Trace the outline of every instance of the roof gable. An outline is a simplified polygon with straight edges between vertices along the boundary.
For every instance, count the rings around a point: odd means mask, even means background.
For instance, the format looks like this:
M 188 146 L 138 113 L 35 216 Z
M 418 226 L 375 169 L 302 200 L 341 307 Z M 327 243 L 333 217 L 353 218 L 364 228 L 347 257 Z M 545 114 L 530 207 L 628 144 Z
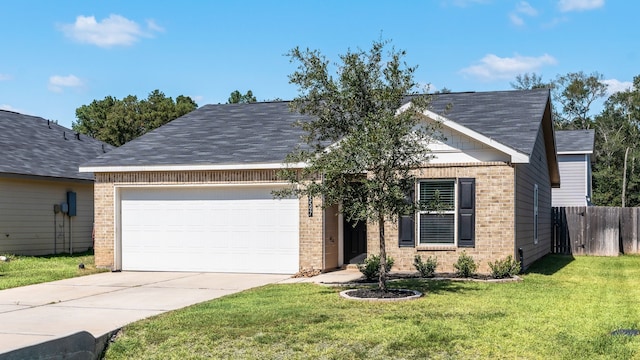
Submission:
M 26 115 L 0 109 L 0 147 L 2 155 L 0 159 L 0 173 L 16 175 L 39 176 L 58 178 L 85 180 L 93 180 L 92 174 L 80 173 L 78 169 L 80 164 L 98 156 L 114 147 L 84 135 L 77 135 L 71 130 L 39 117 Z
M 439 94 L 434 96 L 429 111 L 446 119 L 449 126 L 455 128 L 484 143 L 498 143 L 509 148 L 518 153 L 528 156 L 532 153 L 550 95 L 548 89 L 536 89 L 532 90 L 520 90 Z

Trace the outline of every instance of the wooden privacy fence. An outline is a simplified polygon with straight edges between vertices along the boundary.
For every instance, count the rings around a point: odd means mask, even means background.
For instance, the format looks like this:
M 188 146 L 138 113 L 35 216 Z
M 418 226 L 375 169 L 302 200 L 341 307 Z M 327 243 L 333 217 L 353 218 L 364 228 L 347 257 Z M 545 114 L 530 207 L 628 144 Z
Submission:
M 554 207 L 552 212 L 554 228 L 551 251 L 554 253 L 580 255 L 617 256 L 621 253 L 626 254 L 639 254 L 638 225 L 640 221 L 640 208 L 604 207 Z

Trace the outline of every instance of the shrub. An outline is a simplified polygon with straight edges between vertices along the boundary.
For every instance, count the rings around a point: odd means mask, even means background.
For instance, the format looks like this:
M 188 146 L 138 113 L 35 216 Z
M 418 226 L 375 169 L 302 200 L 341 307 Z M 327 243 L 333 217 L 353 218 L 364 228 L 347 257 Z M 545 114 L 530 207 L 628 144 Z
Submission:
M 380 261 L 380 256 L 372 254 L 364 260 L 363 264 L 358 264 L 358 268 L 360 272 L 364 275 L 367 280 L 372 280 L 376 279 L 379 275 Z M 385 269 L 387 273 L 389 272 L 392 267 L 394 263 L 394 259 L 388 256 L 387 255 Z
M 437 265 L 437 258 L 429 256 L 426 261 L 423 262 L 421 255 L 415 255 L 413 264 L 416 269 L 420 274 L 420 276 L 426 278 L 434 276 Z
M 519 261 L 515 261 L 510 254 L 506 259 L 502 260 L 496 260 L 495 263 L 489 262 L 488 264 L 491 270 L 491 277 L 498 279 L 512 277 L 519 273 L 521 269 L 521 265 Z
M 467 255 L 464 250 L 453 267 L 456 269 L 456 274 L 460 277 L 470 277 L 474 275 L 478 266 L 471 256 Z

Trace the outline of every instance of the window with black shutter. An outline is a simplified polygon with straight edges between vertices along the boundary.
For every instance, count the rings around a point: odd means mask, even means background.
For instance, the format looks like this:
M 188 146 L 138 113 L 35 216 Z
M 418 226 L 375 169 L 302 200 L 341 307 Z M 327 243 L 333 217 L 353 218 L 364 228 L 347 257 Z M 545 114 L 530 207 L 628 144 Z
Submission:
M 418 236 L 420 245 L 447 244 L 455 244 L 455 180 L 451 179 L 440 179 L 438 180 L 428 180 L 420 181 L 419 186 L 419 200 L 425 210 L 419 213 L 418 222 Z

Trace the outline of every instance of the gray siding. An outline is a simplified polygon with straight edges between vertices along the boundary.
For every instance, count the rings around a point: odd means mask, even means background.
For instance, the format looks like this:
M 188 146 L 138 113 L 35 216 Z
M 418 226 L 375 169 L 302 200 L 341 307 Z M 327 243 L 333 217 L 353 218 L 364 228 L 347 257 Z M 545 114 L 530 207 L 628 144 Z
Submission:
M 551 188 L 542 127 L 538 133 L 534 149 L 531 155 L 529 164 L 519 164 L 515 166 L 516 171 L 515 225 L 516 246 L 514 251 L 517 256 L 518 248 L 522 248 L 524 253 L 523 267 L 527 267 L 536 260 L 549 253 L 551 245 L 552 229 L 551 204 Z M 538 187 L 538 244 L 534 244 L 534 189 L 536 183 Z
M 552 206 L 556 207 L 565 206 L 587 206 L 586 196 L 590 196 L 589 171 L 590 165 L 588 156 L 583 154 L 574 154 L 570 155 L 558 155 L 559 168 L 561 180 L 561 187 L 552 189 Z
M 0 253 L 31 255 L 44 255 L 69 251 L 69 217 L 54 213 L 54 204 L 60 204 L 66 201 L 66 191 L 74 191 L 77 195 L 77 216 L 72 218 L 71 235 L 74 252 L 84 251 L 93 246 L 92 238 L 93 224 L 93 183 L 68 182 L 51 180 L 40 180 L 5 178 L 0 178 Z M 54 241 L 57 235 L 57 249 L 54 249 Z

